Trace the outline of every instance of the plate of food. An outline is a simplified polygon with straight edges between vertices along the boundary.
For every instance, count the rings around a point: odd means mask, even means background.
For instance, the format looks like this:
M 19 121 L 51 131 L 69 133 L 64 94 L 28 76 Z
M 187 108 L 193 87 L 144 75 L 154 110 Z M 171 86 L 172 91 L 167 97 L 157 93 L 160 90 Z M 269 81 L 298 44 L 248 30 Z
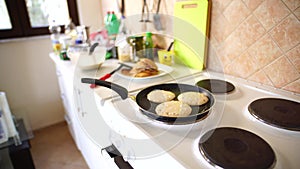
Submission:
M 124 78 L 138 80 L 142 80 L 160 77 L 168 74 L 172 72 L 173 70 L 173 68 L 169 66 L 158 63 L 156 63 L 151 60 L 146 58 L 141 58 L 138 63 L 132 64 L 127 64 L 133 68 L 124 68 L 117 72 L 118 75 Z

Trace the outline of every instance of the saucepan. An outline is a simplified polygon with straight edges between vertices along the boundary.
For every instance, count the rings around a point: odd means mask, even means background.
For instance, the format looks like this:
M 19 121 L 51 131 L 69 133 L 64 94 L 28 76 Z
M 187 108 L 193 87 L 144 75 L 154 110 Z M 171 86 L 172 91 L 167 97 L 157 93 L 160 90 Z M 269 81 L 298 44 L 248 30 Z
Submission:
M 211 110 L 215 102 L 214 96 L 207 90 L 203 88 L 186 84 L 170 83 L 160 84 L 147 87 L 143 89 L 136 95 L 135 100 L 140 109 L 141 113 L 152 119 L 169 124 L 188 124 L 200 121 L 206 118 Z M 165 90 L 173 92 L 176 95 L 175 100 L 179 94 L 190 91 L 195 92 L 199 92 L 205 94 L 208 98 L 208 102 L 202 105 L 198 106 L 191 106 L 193 112 L 189 116 L 181 117 L 175 117 L 163 116 L 159 115 L 155 112 L 155 108 L 157 107 L 159 103 L 155 103 L 147 99 L 147 95 L 154 90 Z M 106 81 L 96 79 L 88 78 L 81 78 L 82 83 L 93 84 L 100 86 L 106 87 L 111 89 L 118 93 L 123 100 L 129 98 L 127 89 L 119 85 Z

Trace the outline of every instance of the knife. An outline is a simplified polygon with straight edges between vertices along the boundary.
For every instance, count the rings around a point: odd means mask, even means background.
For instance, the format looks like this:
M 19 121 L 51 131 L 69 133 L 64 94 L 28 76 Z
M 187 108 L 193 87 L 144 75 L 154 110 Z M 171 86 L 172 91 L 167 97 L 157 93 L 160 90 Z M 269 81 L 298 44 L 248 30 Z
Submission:
M 123 67 L 127 67 L 131 69 L 132 69 L 132 66 L 127 65 L 123 63 L 119 62 L 118 64 L 120 64 L 118 67 L 111 72 L 107 74 L 106 74 L 100 78 L 98 79 L 101 80 L 105 80 L 111 77 L 114 73 L 118 71 Z M 91 84 L 90 87 L 90 88 L 94 88 L 97 86 L 95 84 Z

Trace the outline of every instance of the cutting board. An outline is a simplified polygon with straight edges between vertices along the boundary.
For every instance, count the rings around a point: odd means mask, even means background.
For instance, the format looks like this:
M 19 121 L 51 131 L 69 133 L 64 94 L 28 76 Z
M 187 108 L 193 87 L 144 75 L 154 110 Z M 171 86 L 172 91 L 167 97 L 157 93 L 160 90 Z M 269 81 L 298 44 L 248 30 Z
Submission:
M 184 64 L 189 67 L 200 70 L 204 69 L 206 57 L 207 49 L 207 39 L 209 23 L 210 0 L 187 0 L 185 1 L 177 1 L 174 6 L 174 22 L 173 20 L 174 28 L 174 37 L 175 41 L 174 42 L 175 62 Z

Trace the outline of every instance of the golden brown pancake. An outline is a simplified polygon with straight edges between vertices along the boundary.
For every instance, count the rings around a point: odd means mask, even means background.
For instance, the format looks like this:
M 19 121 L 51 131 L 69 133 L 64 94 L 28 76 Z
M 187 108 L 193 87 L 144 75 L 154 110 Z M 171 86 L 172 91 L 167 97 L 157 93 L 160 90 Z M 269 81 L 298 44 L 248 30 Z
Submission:
M 209 99 L 208 98 L 205 94 L 197 92 L 186 92 L 182 93 L 177 97 L 179 101 L 183 101 L 182 102 L 187 104 L 190 105 L 194 106 L 195 105 L 202 105 L 208 102 Z
M 185 117 L 190 115 L 192 111 L 192 108 L 187 104 L 180 101 L 167 101 L 169 102 L 164 102 L 158 105 L 155 110 L 156 113 L 161 116 L 172 117 Z
M 164 90 L 155 90 L 151 91 L 151 92 L 147 94 L 147 99 L 151 101 L 156 103 L 160 103 L 172 100 L 175 98 L 175 94 L 173 92 Z

